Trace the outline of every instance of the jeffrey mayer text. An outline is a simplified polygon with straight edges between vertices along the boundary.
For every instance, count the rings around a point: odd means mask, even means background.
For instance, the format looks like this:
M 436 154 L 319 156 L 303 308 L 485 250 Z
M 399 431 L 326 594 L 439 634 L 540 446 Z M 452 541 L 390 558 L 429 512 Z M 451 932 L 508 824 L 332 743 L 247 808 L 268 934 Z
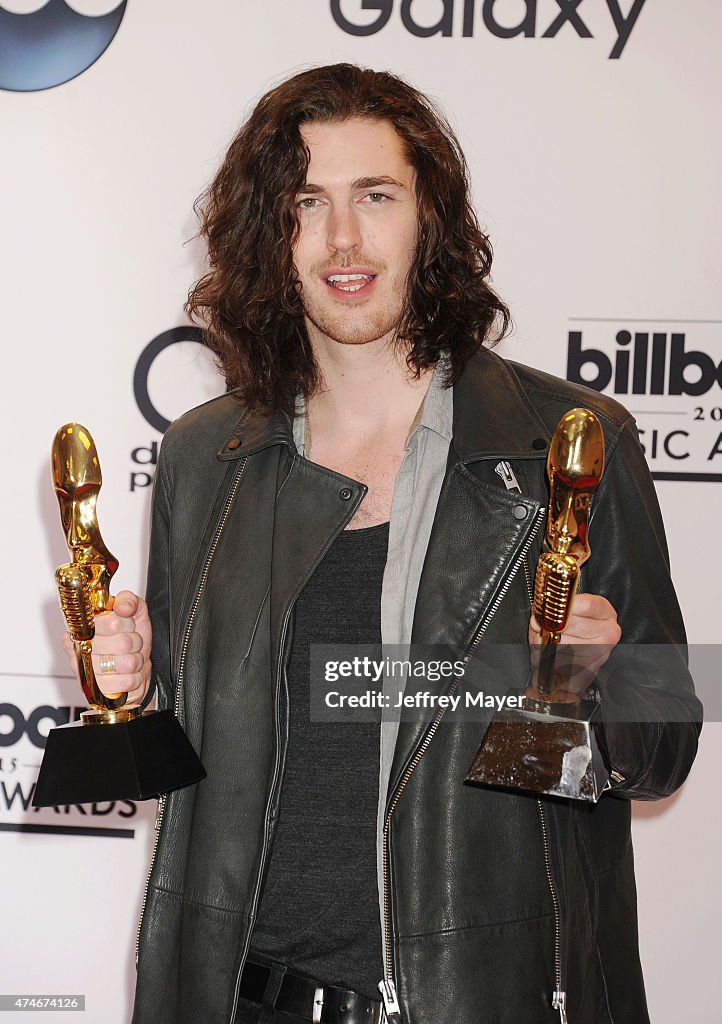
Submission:
M 480 691 L 473 693 L 438 695 L 425 690 L 412 694 L 385 694 L 381 691 L 368 690 L 360 694 L 342 694 L 337 691 L 329 691 L 325 697 L 326 706 L 333 709 L 346 708 L 379 708 L 386 709 L 413 708 L 418 709 L 433 708 L 457 710 L 462 701 L 465 708 L 491 708 L 499 711 L 505 708 L 523 708 L 523 695 L 491 695 Z

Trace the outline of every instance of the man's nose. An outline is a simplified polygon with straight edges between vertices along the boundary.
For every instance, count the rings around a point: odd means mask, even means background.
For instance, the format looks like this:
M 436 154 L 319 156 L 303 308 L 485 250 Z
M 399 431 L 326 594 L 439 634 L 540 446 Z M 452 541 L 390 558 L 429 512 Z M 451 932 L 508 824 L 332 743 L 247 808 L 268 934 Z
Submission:
M 361 246 L 361 231 L 358 216 L 351 205 L 341 204 L 333 207 L 330 211 L 327 226 L 327 246 L 331 252 L 350 252 Z

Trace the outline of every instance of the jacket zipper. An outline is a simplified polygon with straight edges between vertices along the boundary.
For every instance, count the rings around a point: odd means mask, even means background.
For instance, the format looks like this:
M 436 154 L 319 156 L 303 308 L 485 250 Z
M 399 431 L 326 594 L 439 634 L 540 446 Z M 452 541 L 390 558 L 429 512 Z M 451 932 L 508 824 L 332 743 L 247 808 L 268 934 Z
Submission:
M 270 808 L 274 797 L 281 760 L 279 701 L 276 696 L 275 702 L 275 719 L 276 751 L 273 775 L 264 817 L 264 833 L 260 867 L 254 891 L 251 912 L 251 919 L 255 918 L 264 872 L 269 840 L 269 834 Z M 253 931 L 249 928 L 242 952 L 234 992 L 234 996 L 230 1020 L 230 1024 L 234 1023 L 240 992 L 240 988 L 243 971 Z M 279 662 L 277 670 L 277 679 L 279 683 L 283 664 L 287 631 L 293 604 L 287 610 L 284 618 L 279 649 Z
M 413 772 L 425 753 L 445 713 L 445 708 L 441 708 L 435 717 L 416 752 L 403 773 L 390 801 L 383 828 L 383 858 L 384 956 L 384 978 L 379 984 L 387 1020 L 391 1023 L 402 1021 L 395 982 L 391 935 L 390 837 L 391 816 Z M 492 605 L 480 626 L 464 659 L 464 664 L 467 664 L 517 574 L 540 527 L 546 508 L 540 508 L 537 513 L 535 522 L 524 545 L 516 559 Z M 456 678 L 448 690 L 449 695 L 454 694 L 459 685 Z M 520 489 L 514 476 L 516 487 L 512 486 L 506 489 Z
M 552 1008 L 558 1010 L 560 1015 L 560 1024 L 568 1024 L 566 1009 L 567 992 L 562 990 L 561 952 L 561 907 L 552 868 L 548 826 L 542 800 L 538 798 L 537 802 L 541 827 L 546 877 L 552 901 L 554 917 L 554 979 L 555 989 L 552 995 Z M 521 489 L 509 463 L 503 460 L 494 468 L 508 489 L 521 493 Z M 524 567 L 530 604 L 533 604 L 534 593 L 530 567 L 525 556 Z
M 204 565 L 183 636 L 174 704 L 175 717 L 180 721 L 183 674 L 190 636 L 194 620 L 207 579 L 211 564 L 248 459 L 244 458 L 237 467 L 210 547 Z M 166 802 L 167 794 L 162 794 L 159 799 L 155 823 L 155 838 L 142 901 L 139 921 L 137 929 L 135 959 L 137 970 L 139 955 L 140 935 L 148 896 L 150 880 L 158 848 L 161 828 Z
M 384 977 L 379 984 L 386 1016 L 389 1022 L 400 1021 L 401 1017 L 394 977 L 393 960 L 391 948 L 391 909 L 390 886 L 389 835 L 391 816 L 410 777 L 429 745 L 445 712 L 445 708 L 441 708 L 435 717 L 421 744 L 404 772 L 390 802 L 383 827 L 383 895 L 384 917 Z M 455 679 L 448 691 L 449 695 L 453 694 L 458 687 L 458 683 Z
M 264 820 L 264 838 L 262 850 L 260 867 L 255 887 L 250 917 L 255 918 L 264 874 L 264 869 L 269 839 L 269 813 L 275 792 L 281 761 L 281 755 L 279 709 L 279 700 L 275 698 L 276 755 L 272 780 Z M 230 1024 L 234 1023 L 239 997 L 243 970 L 252 935 L 252 929 L 249 929 L 242 953 L 235 987 Z M 294 604 L 293 601 L 286 610 L 282 626 L 281 639 L 279 647 L 279 658 L 276 675 L 279 685 L 283 669 L 287 631 Z
M 562 988 L 561 949 L 561 908 L 557 889 L 553 874 L 549 841 L 549 834 L 545 811 L 542 800 L 538 797 L 537 802 L 541 827 L 545 867 L 548 885 L 552 900 L 554 917 L 554 979 L 555 989 L 552 995 L 552 1008 L 558 1010 L 560 1015 L 560 1024 L 568 1024 L 566 1005 L 567 993 Z

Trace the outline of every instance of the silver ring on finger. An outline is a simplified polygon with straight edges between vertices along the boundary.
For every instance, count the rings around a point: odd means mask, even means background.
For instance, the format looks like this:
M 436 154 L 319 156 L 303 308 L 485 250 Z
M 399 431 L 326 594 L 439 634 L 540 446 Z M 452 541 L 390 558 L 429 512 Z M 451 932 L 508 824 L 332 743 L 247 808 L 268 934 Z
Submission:
M 105 654 L 100 655 L 99 664 L 99 669 L 101 674 L 116 674 L 115 657 L 113 654 Z

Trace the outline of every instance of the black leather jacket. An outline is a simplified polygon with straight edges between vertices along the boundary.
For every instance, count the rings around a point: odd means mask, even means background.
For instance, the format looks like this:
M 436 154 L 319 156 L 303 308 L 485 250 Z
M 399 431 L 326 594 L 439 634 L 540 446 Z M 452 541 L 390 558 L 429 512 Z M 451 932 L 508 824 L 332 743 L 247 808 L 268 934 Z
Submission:
M 246 414 L 229 394 L 179 418 L 165 435 L 156 478 L 147 600 L 152 614 L 154 678 L 160 706 L 173 706 L 207 769 L 208 779 L 162 800 L 157 842 L 141 921 L 134 1024 L 230 1024 L 279 803 L 287 728 L 285 670 L 295 598 L 338 533 L 347 524 L 365 493 L 363 485 L 298 457 L 288 417 Z M 563 990 L 570 1024 L 644 1024 L 648 1019 L 639 960 L 629 798 L 654 799 L 671 794 L 685 779 L 696 752 L 700 712 L 680 645 L 661 669 L 624 682 L 624 699 L 637 722 L 606 726 L 609 761 L 625 780 L 593 806 L 463 785 L 463 779 L 481 739 L 481 723 L 411 722 L 400 725 L 389 789 L 385 870 L 387 971 L 396 984 L 404 1024 L 558 1024 L 564 1013 L 552 1008 L 552 993 Z M 596 498 L 585 589 L 608 596 L 618 613 L 625 644 L 684 644 L 684 628 L 670 579 L 663 528 L 650 476 L 629 414 L 611 399 L 483 351 L 469 363 L 454 391 L 454 435 L 418 594 L 413 640 L 468 650 L 479 633 L 487 650 L 525 650 L 530 600 L 521 564 L 526 548 L 534 565 L 547 496 L 544 446 L 564 410 L 582 404 L 596 411 L 605 429 L 607 469 Z M 499 459 L 510 460 L 523 494 L 506 491 L 492 471 Z M 523 686 L 525 668 L 510 663 L 505 678 Z

